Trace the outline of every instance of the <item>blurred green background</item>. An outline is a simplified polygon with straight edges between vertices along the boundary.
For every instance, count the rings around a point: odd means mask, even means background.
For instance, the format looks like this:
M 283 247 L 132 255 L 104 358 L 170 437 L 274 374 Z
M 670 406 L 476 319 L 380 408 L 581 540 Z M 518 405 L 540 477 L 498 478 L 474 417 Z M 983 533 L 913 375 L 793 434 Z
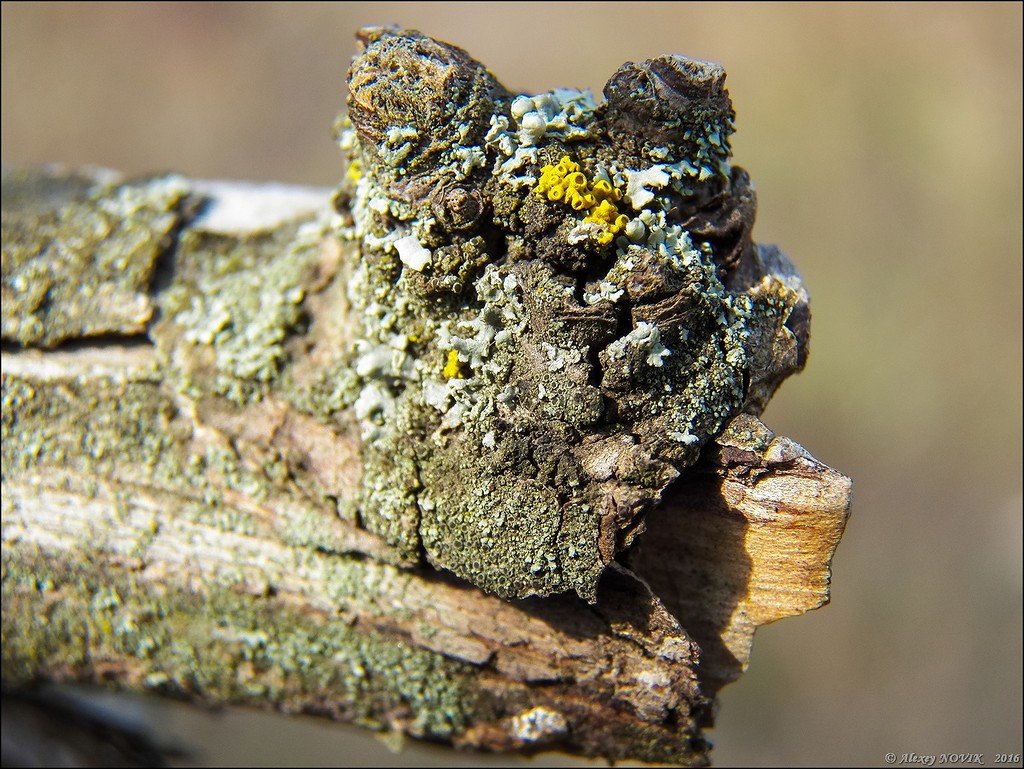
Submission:
M 600 88 L 619 64 L 673 51 L 723 62 L 737 113 L 735 162 L 751 171 L 761 202 L 755 239 L 780 244 L 801 268 L 812 296 L 813 328 L 809 368 L 780 389 L 764 420 L 855 480 L 853 514 L 835 560 L 832 606 L 759 630 L 749 673 L 722 693 L 713 755 L 717 764 L 882 764 L 884 752 L 983 752 L 990 766 L 996 753 L 1022 750 L 1021 386 L 1022 120 L 1022 5 L 767 5 L 456 3 L 70 5 L 4 3 L 2 11 L 2 155 L 5 163 L 54 162 L 103 165 L 129 173 L 173 169 L 192 176 L 333 185 L 343 170 L 329 128 L 344 99 L 344 79 L 358 26 L 393 21 L 467 48 L 511 88 L 533 93 L 559 86 Z M 209 722 L 208 762 L 442 762 L 446 755 L 428 751 L 389 756 L 372 741 L 354 742 L 351 729 L 303 725 L 284 755 L 268 754 L 264 740 L 236 733 L 245 718 Z

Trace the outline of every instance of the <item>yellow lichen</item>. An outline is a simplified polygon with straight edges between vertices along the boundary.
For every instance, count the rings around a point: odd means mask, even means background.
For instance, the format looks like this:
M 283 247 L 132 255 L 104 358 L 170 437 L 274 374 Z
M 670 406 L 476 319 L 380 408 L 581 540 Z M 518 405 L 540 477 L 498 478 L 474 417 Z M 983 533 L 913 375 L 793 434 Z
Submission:
M 446 364 L 441 372 L 445 379 L 464 378 L 463 365 L 458 356 L 458 351 L 453 349 L 448 352 Z
M 594 237 L 600 245 L 610 243 L 616 234 L 624 228 L 629 218 L 618 211 L 616 204 L 622 197 L 622 191 L 606 180 L 599 180 L 589 183 L 579 164 L 564 155 L 556 165 L 544 165 L 534 193 L 553 202 L 561 202 L 577 211 L 588 211 L 583 222 L 599 225 Z
M 346 171 L 346 178 L 351 182 L 356 184 L 362 176 L 362 166 L 361 162 L 358 158 L 354 158 L 350 162 Z

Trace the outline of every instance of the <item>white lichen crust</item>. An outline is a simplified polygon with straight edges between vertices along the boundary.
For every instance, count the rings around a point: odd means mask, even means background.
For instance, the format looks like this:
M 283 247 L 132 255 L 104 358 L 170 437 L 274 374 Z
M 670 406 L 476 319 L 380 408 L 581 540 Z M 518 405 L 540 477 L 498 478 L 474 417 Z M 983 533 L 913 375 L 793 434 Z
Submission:
M 342 405 L 351 406 L 361 425 L 364 474 L 358 514 L 362 525 L 383 536 L 412 562 L 422 557 L 504 597 L 574 591 L 591 600 L 603 569 L 642 527 L 643 514 L 729 419 L 744 410 L 759 411 L 781 379 L 804 364 L 807 335 L 807 298 L 795 272 L 780 254 L 754 246 L 750 238 L 755 202 L 745 172 L 728 164 L 733 115 L 720 66 L 675 56 L 625 66 L 612 76 L 600 105 L 589 93 L 562 89 L 535 96 L 511 94 L 465 52 L 413 32 L 372 27 L 360 33 L 364 48 L 350 69 L 349 115 L 339 123 L 339 139 L 351 165 L 339 195 L 354 214 L 341 236 L 357 244 L 347 297 L 360 326 L 339 385 Z

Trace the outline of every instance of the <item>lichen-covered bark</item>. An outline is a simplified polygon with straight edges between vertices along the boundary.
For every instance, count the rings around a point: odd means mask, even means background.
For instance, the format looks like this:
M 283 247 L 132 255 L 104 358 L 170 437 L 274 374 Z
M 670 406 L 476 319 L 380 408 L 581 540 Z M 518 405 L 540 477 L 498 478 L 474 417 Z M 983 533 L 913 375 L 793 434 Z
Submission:
M 601 105 L 587 92 L 562 89 L 539 95 L 513 95 L 463 51 L 411 31 L 371 28 L 361 34 L 364 48 L 349 70 L 349 116 L 339 122 L 339 137 L 350 158 L 350 172 L 338 195 L 351 205 L 352 223 L 340 232 L 359 246 L 348 288 L 356 333 L 342 395 L 361 425 L 363 478 L 359 501 L 363 524 L 414 560 L 420 556 L 502 596 L 519 597 L 571 591 L 592 600 L 600 574 L 643 528 L 643 518 L 713 436 L 738 412 L 759 413 L 781 380 L 804 364 L 807 344 L 807 296 L 796 270 L 778 251 L 751 241 L 756 200 L 745 171 L 729 166 L 733 113 L 721 66 L 674 55 L 623 66 L 609 79 Z
M 609 81 L 604 105 L 577 91 L 514 97 L 461 50 L 412 33 L 370 29 L 350 75 L 352 123 L 338 126 L 353 165 L 337 193 L 157 178 L 125 183 L 109 173 L 5 172 L 3 206 L 3 676 L 9 686 L 45 680 L 99 681 L 221 702 L 248 702 L 325 714 L 469 747 L 523 751 L 556 746 L 587 755 L 689 764 L 705 762 L 714 692 L 744 668 L 755 627 L 827 600 L 828 565 L 848 512 L 849 482 L 755 419 L 779 383 L 806 361 L 808 300 L 796 270 L 779 250 L 751 241 L 755 201 L 747 175 L 728 163 L 732 112 L 718 66 L 674 56 L 622 67 Z

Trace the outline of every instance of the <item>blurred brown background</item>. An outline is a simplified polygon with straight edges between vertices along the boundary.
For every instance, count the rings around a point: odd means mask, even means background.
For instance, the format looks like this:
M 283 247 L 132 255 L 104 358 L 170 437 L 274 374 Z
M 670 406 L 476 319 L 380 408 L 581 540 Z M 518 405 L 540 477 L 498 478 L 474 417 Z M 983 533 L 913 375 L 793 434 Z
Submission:
M 854 512 L 834 564 L 833 605 L 759 631 L 749 673 L 722 694 L 714 757 L 718 764 L 882 764 L 884 752 L 982 752 L 990 766 L 997 752 L 1022 752 L 1021 215 L 1021 5 L 766 5 L 457 3 L 65 5 L 4 3 L 2 13 L 2 155 L 5 163 L 52 162 L 105 165 L 128 173 L 170 169 L 196 176 L 332 185 L 343 171 L 329 128 L 342 103 L 354 31 L 365 23 L 397 22 L 462 46 L 481 59 L 511 88 L 534 93 L 557 86 L 600 87 L 619 64 L 671 51 L 724 62 L 737 111 L 736 162 L 750 170 L 761 199 L 756 239 L 781 244 L 802 270 L 813 299 L 812 353 L 807 370 L 781 388 L 764 421 L 854 478 Z M 168 728 L 211 735 L 201 762 L 446 762 L 446 755 L 428 751 L 391 756 L 347 729 L 304 724 L 292 732 L 261 715 L 257 729 L 290 741 L 285 753 L 269 753 L 267 738 L 237 733 L 244 717 L 207 718 L 201 726 L 181 727 L 174 708 Z

